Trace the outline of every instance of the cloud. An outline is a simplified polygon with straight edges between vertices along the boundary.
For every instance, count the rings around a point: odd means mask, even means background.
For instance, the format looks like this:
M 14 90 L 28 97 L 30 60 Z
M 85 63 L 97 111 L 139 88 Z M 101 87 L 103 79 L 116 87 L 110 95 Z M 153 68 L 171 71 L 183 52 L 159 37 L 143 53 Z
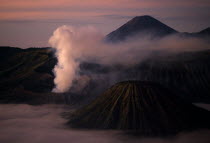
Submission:
M 194 38 L 186 38 L 175 35 L 170 36 L 160 39 L 156 40 L 151 38 L 148 31 L 147 32 L 127 40 L 127 41 L 116 44 L 108 44 L 103 41 L 104 37 L 102 33 L 96 29 L 92 27 L 79 27 L 65 26 L 61 26 L 55 30 L 49 41 L 52 47 L 56 49 L 56 55 L 58 59 L 58 64 L 54 67 L 55 78 L 54 82 L 56 86 L 53 91 L 58 92 L 66 92 L 73 86 L 73 81 L 80 77 L 80 70 L 79 65 L 83 62 L 92 62 L 97 63 L 101 65 L 106 65 L 111 66 L 120 65 L 125 67 L 132 66 L 139 63 L 143 60 L 151 56 L 155 52 L 163 53 L 164 54 L 173 52 L 179 52 L 199 50 L 210 49 L 209 44 L 204 41 L 200 39 Z M 115 79 L 120 75 L 118 70 Z M 125 80 L 122 76 L 117 80 Z M 113 78 L 113 74 L 111 77 Z
M 64 105 L 50 105 L 34 106 L 23 104 L 1 104 L 0 107 L 0 142 L 5 143 L 58 143 L 58 142 L 67 143 L 71 142 L 78 143 L 99 143 L 97 142 L 104 143 L 140 143 L 199 143 L 197 142 L 206 143 L 210 143 L 210 136 L 209 138 L 210 130 L 203 130 L 185 133 L 181 133 L 173 137 L 164 139 L 158 138 L 140 138 L 126 135 L 120 131 L 106 130 L 75 130 L 67 127 L 65 124 L 67 120 L 61 117 L 61 113 L 66 112 L 70 112 L 74 111 L 74 109 Z

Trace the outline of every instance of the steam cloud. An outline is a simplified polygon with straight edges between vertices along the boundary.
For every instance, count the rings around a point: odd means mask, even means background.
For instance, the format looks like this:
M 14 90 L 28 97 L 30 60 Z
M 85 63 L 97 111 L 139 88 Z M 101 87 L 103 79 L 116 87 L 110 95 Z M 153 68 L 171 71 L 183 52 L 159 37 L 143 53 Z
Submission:
M 56 86 L 53 90 L 55 92 L 63 92 L 68 91 L 68 90 L 71 86 L 74 79 L 76 78 L 77 74 L 78 67 L 80 60 L 85 56 L 84 54 L 88 51 L 91 46 L 95 46 L 93 44 L 101 40 L 102 36 L 101 34 L 97 32 L 94 28 L 90 27 L 84 28 L 75 28 L 68 26 L 63 26 L 54 31 L 54 35 L 50 38 L 49 42 L 56 50 L 56 55 L 58 60 L 58 64 L 56 65 L 54 69 L 55 77 L 54 82 Z
M 208 44 L 202 40 L 195 38 L 185 38 L 175 35 L 164 38 L 157 40 L 151 40 L 150 36 L 146 36 L 140 35 L 142 38 L 138 38 L 139 34 L 136 38 L 129 39 L 125 42 L 123 42 L 116 44 L 108 44 L 103 41 L 104 37 L 99 31 L 92 27 L 79 27 L 65 26 L 61 26 L 55 30 L 52 36 L 49 41 L 52 47 L 56 49 L 56 55 L 58 60 L 58 64 L 54 67 L 55 80 L 54 78 L 55 88 L 52 90 L 55 92 L 67 92 L 72 86 L 74 80 L 83 78 L 78 74 L 80 70 L 79 67 L 80 63 L 85 61 L 97 63 L 104 65 L 114 65 L 131 66 L 141 62 L 142 60 L 151 56 L 151 53 L 155 51 L 162 51 L 163 53 L 172 52 L 189 51 L 194 50 L 209 49 L 209 44 Z

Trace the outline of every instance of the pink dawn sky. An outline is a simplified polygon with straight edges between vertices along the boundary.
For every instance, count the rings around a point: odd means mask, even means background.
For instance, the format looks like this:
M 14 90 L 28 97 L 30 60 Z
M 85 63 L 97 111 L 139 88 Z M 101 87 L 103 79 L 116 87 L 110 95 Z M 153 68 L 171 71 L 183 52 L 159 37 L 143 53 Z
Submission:
M 48 39 L 55 29 L 60 26 L 65 25 L 82 26 L 91 25 L 97 28 L 106 34 L 117 28 L 129 20 L 136 16 L 146 15 L 150 15 L 182 33 L 183 31 L 190 32 L 197 32 L 210 26 L 210 0 L 103 0 L 49 0 L 0 0 L 0 45 L 5 46 L 5 45 L 12 46 L 26 47 L 37 46 L 47 46 Z

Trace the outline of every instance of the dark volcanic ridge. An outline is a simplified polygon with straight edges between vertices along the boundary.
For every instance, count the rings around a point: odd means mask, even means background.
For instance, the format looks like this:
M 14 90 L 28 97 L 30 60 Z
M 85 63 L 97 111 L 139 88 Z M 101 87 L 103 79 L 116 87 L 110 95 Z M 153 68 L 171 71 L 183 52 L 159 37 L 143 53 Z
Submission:
M 119 68 L 119 66 L 113 67 L 108 67 L 103 65 L 91 63 L 83 63 L 79 66 L 83 74 L 89 76 L 87 73 L 108 75 L 113 72 L 120 71 L 120 74 L 117 80 L 133 79 L 147 81 L 151 81 L 160 83 L 166 87 L 177 90 L 178 94 L 176 95 L 180 95 L 190 102 L 197 102 L 210 103 L 210 99 L 209 95 L 210 91 L 210 56 L 209 58 L 210 50 L 204 51 L 188 52 L 173 55 L 147 59 L 133 67 L 127 69 Z M 52 71 L 57 61 L 51 48 L 38 48 L 22 49 L 11 47 L 0 47 L 0 64 L 0 102 L 3 103 L 48 103 L 50 98 L 58 97 L 59 96 L 51 91 L 54 86 L 53 80 L 54 78 Z M 73 95 L 77 99 L 81 97 L 89 101 L 89 97 L 92 99 L 102 91 L 110 86 L 109 78 L 95 79 L 90 76 L 91 80 L 85 88 L 79 93 L 75 95 L 69 94 L 68 98 L 71 104 Z
M 205 110 L 195 106 L 190 103 L 186 102 L 175 95 L 167 89 L 156 83 L 149 82 L 135 81 L 124 81 L 116 84 L 110 88 L 90 104 L 80 109 L 73 114 L 70 119 L 68 123 L 71 127 L 78 128 L 108 129 L 117 129 L 129 131 L 142 135 L 155 136 L 161 136 L 174 134 L 180 131 L 190 131 L 196 129 L 205 128 L 209 128 L 210 113 Z

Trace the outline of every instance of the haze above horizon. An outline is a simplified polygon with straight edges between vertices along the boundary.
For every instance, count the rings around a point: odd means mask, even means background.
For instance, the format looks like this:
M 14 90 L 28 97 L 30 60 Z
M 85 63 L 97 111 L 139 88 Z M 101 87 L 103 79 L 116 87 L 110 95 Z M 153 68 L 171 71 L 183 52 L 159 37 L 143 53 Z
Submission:
M 10 1 L 4 0 L 0 0 L 1 3 L 0 8 L 0 46 L 13 46 L 26 48 L 29 47 L 39 47 L 48 46 L 48 40 L 53 31 L 58 27 L 64 25 L 83 26 L 90 25 L 95 27 L 105 34 L 109 33 L 136 16 L 146 15 L 150 15 L 171 27 L 181 32 L 197 32 L 210 26 L 210 4 L 209 0 L 191 0 L 190 2 L 186 0 L 179 0 L 175 1 L 171 0 L 161 0 L 157 1 L 153 0 L 149 1 L 143 0 L 114 0 L 116 1 L 108 0 L 104 1 L 96 0 L 77 1 L 71 0 L 51 0 L 50 2 L 46 0 L 16 0 Z

